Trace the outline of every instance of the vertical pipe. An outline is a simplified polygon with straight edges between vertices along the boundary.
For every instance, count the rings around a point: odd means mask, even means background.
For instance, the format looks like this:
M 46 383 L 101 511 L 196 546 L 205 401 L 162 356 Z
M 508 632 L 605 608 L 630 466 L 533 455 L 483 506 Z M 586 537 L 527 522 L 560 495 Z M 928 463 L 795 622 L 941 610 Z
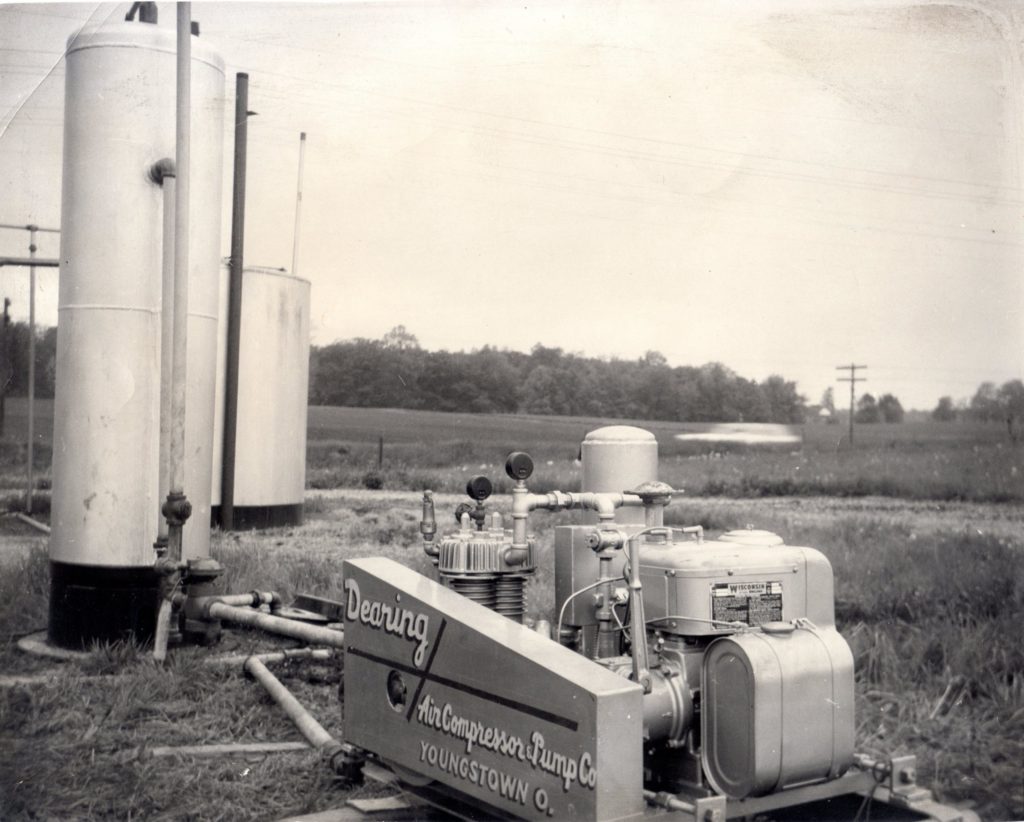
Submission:
M 305 149 L 306 143 L 306 132 L 300 132 L 300 141 L 297 190 L 296 200 L 295 219 L 295 223 L 293 235 L 293 248 L 292 267 L 291 272 L 293 276 L 297 276 L 298 272 L 298 261 L 300 230 L 300 217 L 302 201 L 302 191 Z
M 238 398 L 238 383 L 243 272 L 248 100 L 248 74 L 239 72 L 236 77 L 235 138 L 232 227 L 228 301 L 227 347 L 225 369 L 225 390 L 220 520 L 223 530 L 233 530 L 234 496 Z
M 36 269 L 34 265 L 30 265 L 29 324 L 29 351 L 27 445 L 27 476 L 25 509 L 28 515 L 32 514 L 33 504 L 34 436 L 35 362 L 35 311 Z M 35 259 L 37 249 L 36 242 L 37 227 L 32 225 L 28 227 L 30 234 L 30 243 L 29 247 L 30 259 Z
M 174 265 L 175 270 L 174 299 L 171 422 L 169 465 L 170 476 L 168 502 L 173 498 L 184 503 L 184 454 L 187 376 L 187 317 L 188 301 L 189 239 L 191 65 L 191 2 L 179 2 L 177 6 L 177 59 L 176 150 L 175 165 L 176 171 Z M 183 517 L 169 515 L 169 560 L 179 562 L 182 556 L 182 539 Z M 188 511 L 183 504 L 179 510 Z
M 173 364 L 173 342 L 175 259 L 174 237 L 176 190 L 174 175 L 165 174 L 162 179 L 163 195 L 163 235 L 161 340 L 160 431 L 159 471 L 158 499 L 161 503 L 168 496 L 170 477 L 169 471 L 171 416 L 171 379 Z M 159 515 L 157 534 L 157 551 L 166 550 L 168 535 L 167 519 Z

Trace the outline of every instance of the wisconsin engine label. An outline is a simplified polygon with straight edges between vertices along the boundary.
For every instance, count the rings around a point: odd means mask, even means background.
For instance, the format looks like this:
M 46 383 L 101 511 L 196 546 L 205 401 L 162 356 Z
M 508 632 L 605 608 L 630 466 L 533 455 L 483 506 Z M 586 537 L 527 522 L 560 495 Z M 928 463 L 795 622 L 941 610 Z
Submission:
M 770 622 L 782 620 L 782 581 L 769 582 L 742 582 L 713 584 L 711 591 L 711 610 L 713 619 L 730 622 L 742 622 L 753 627 Z

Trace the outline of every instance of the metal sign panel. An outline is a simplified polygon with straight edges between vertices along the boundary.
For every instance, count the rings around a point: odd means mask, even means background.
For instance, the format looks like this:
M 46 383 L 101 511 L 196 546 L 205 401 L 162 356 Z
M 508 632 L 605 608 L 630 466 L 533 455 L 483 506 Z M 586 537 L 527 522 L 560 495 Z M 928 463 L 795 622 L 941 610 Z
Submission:
M 501 813 L 528 819 L 580 817 L 597 820 L 623 819 L 642 814 L 642 688 L 521 625 L 467 599 L 388 559 L 373 558 L 345 562 L 345 738 L 424 780 L 435 780 Z

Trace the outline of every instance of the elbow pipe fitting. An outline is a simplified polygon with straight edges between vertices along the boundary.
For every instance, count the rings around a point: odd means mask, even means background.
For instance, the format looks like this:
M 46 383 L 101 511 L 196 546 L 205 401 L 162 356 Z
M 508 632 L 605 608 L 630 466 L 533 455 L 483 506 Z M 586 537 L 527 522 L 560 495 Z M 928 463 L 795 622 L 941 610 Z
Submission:
M 162 186 L 165 179 L 169 178 L 174 179 L 176 175 L 175 165 L 173 160 L 169 158 L 163 158 L 151 166 L 148 173 L 149 179 L 156 184 Z
M 529 557 L 530 553 L 528 544 L 520 545 L 514 543 L 504 550 L 503 559 L 506 565 L 513 566 L 518 566 L 524 564 Z

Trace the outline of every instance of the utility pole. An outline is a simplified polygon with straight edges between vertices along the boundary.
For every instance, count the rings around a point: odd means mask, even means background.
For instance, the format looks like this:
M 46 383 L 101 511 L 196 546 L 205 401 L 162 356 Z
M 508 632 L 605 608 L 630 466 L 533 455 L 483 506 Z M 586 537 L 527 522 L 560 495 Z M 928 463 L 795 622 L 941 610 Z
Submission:
M 5 428 L 5 403 L 8 383 L 10 378 L 9 330 L 10 318 L 9 312 L 11 301 L 9 297 L 4 297 L 3 304 L 3 315 L 0 321 L 0 363 L 3 363 L 0 367 L 0 438 L 2 438 Z
M 838 366 L 835 368 L 840 371 L 849 371 L 851 376 L 837 378 L 838 381 L 845 381 L 850 383 L 850 400 L 849 423 L 849 441 L 852 446 L 854 439 L 854 422 L 855 400 L 855 383 L 866 381 L 866 377 L 856 377 L 857 370 L 865 369 L 869 366 L 863 365 L 856 365 L 851 363 L 850 365 Z

